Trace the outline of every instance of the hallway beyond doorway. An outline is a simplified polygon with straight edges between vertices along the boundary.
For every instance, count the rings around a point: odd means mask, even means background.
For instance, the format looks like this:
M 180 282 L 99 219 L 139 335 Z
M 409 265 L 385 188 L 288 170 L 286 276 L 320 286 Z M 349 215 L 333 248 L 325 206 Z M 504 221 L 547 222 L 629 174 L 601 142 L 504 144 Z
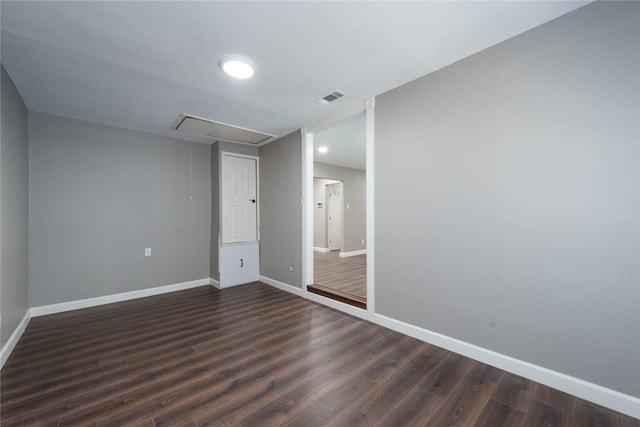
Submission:
M 326 287 L 352 294 L 366 299 L 366 255 L 360 255 L 348 257 L 339 257 L 339 251 L 333 251 L 329 252 L 314 252 L 314 283 Z

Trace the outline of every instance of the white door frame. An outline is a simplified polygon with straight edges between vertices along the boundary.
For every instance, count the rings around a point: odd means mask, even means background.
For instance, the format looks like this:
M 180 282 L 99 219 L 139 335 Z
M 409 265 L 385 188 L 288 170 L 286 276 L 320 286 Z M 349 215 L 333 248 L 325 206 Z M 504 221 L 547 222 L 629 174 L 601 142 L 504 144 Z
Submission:
M 359 103 L 339 111 L 330 116 L 310 124 L 301 129 L 302 137 L 302 165 L 303 189 L 302 201 L 302 247 L 303 259 L 302 272 L 304 296 L 308 298 L 361 318 L 371 319 L 375 312 L 374 275 L 375 268 L 374 233 L 374 118 L 375 98 L 371 97 Z M 364 111 L 366 115 L 366 224 L 367 258 L 367 284 L 366 288 L 367 306 L 366 312 L 361 309 L 311 294 L 307 292 L 307 286 L 313 283 L 314 274 L 313 267 L 313 210 L 314 206 L 313 195 L 313 169 L 314 153 L 313 140 L 314 134 L 331 127 L 343 121 L 360 115 Z

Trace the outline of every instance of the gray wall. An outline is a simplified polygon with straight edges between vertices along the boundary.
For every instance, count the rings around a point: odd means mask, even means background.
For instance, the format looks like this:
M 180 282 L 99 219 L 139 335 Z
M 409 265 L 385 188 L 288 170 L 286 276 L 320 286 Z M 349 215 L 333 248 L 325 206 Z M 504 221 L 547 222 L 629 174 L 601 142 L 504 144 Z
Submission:
M 596 3 L 376 98 L 375 163 L 376 308 L 379 313 L 635 396 L 640 396 L 639 173 L 639 3 Z
M 302 207 L 301 203 L 302 191 L 302 151 L 301 133 L 297 131 L 268 144 L 260 148 L 260 195 L 260 273 L 264 276 L 297 287 L 302 288 Z M 288 271 L 290 264 L 294 266 L 293 272 Z
M 314 212 L 313 216 L 314 218 L 314 225 L 313 246 L 319 248 L 328 248 L 327 237 L 327 217 L 326 210 L 327 212 L 326 203 L 326 185 L 328 184 L 340 182 L 340 181 L 318 178 L 314 178 L 313 184 L 314 192 L 313 200 Z M 318 208 L 316 205 L 317 202 L 322 202 L 322 208 Z
M 220 280 L 219 267 L 219 245 L 220 221 L 221 182 L 220 178 L 221 164 L 222 159 L 221 152 L 231 152 L 259 157 L 259 147 L 218 141 L 211 146 L 211 197 L 212 201 L 211 214 L 211 229 L 210 252 L 210 277 L 218 281 Z
M 366 239 L 364 245 L 361 240 L 366 238 L 366 172 L 362 170 L 354 169 L 314 162 L 314 177 L 341 180 L 344 185 L 343 189 L 344 233 L 344 247 L 343 252 L 351 252 L 366 249 Z
M 1 124 L 0 147 L 0 265 L 0 314 L 1 318 L 0 347 L 5 344 L 24 316 L 28 308 L 28 149 L 28 114 L 24 103 L 4 68 L 1 66 Z
M 209 277 L 211 204 L 210 146 L 38 113 L 29 112 L 30 177 L 29 304 L 35 306 L 76 300 L 190 281 Z M 144 257 L 144 247 L 152 247 L 152 257 Z

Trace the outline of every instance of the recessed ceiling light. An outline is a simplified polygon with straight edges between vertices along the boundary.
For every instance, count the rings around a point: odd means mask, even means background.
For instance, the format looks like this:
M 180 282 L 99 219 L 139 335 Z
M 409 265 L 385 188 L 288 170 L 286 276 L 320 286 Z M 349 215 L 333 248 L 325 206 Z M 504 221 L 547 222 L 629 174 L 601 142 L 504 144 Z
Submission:
M 248 58 L 240 56 L 235 55 L 231 56 L 226 56 L 220 59 L 220 68 L 226 73 L 231 76 L 236 78 L 243 79 L 250 78 L 254 73 L 254 66 L 252 61 Z
M 325 153 L 329 150 L 328 149 L 326 146 L 322 146 L 318 148 L 318 151 L 321 153 Z

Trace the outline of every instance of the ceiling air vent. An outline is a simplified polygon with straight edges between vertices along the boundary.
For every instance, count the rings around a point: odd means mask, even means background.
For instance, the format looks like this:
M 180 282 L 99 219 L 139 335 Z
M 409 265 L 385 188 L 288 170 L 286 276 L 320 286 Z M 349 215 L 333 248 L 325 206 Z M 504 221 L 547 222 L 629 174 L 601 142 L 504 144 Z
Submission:
M 219 140 L 234 142 L 254 144 L 258 144 L 274 137 L 273 135 L 266 134 L 226 124 L 186 115 L 183 115 L 178 121 L 175 127 L 176 131 L 182 131 L 202 135 Z
M 326 104 L 330 103 L 346 95 L 346 94 L 340 91 L 336 90 L 330 94 L 318 100 L 319 103 Z

